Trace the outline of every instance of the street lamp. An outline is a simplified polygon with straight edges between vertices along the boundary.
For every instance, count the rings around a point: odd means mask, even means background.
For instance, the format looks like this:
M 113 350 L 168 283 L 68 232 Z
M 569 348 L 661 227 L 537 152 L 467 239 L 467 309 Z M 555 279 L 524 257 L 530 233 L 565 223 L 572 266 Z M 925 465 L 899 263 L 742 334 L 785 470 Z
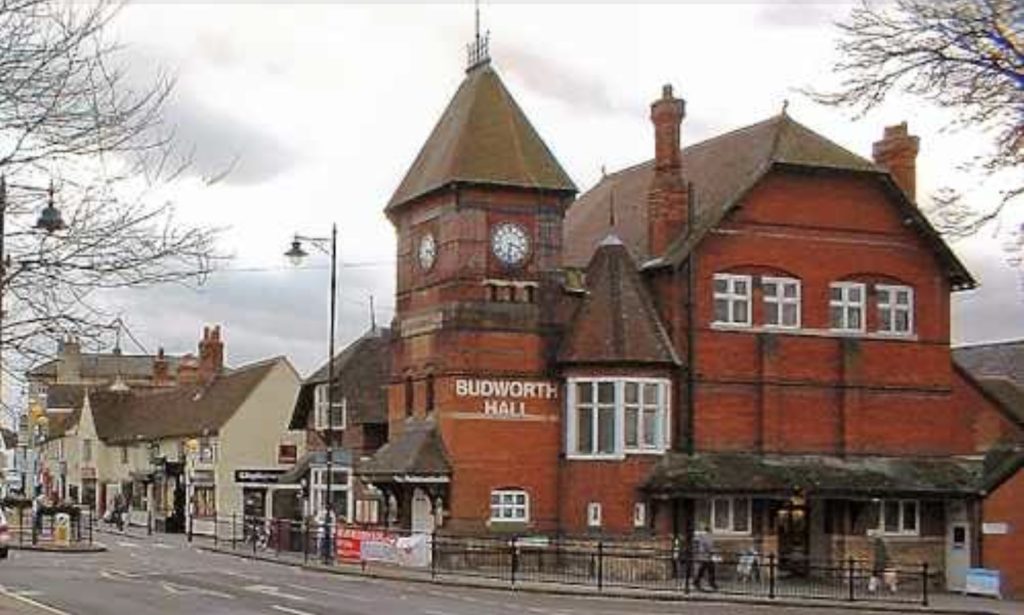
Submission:
M 332 224 L 330 238 L 294 235 L 290 248 L 284 254 L 295 266 L 299 265 L 308 254 L 302 247 L 302 242 L 306 241 L 329 256 L 331 261 L 330 286 L 330 322 L 329 326 L 327 392 L 328 405 L 326 434 L 326 476 L 325 483 L 326 489 L 324 509 L 324 536 L 323 559 L 325 564 L 330 564 L 332 557 L 332 527 L 335 516 L 332 492 L 334 440 L 334 398 L 335 378 L 334 369 L 337 284 L 337 224 Z
M 8 257 L 5 252 L 5 225 L 8 201 L 7 192 L 6 175 L 0 175 L 0 367 L 2 367 L 3 342 L 2 337 L 3 301 L 3 291 L 6 286 L 7 278 Z M 49 234 L 67 228 L 65 224 L 60 211 L 54 204 L 54 190 L 53 183 L 51 180 L 48 191 L 48 201 L 34 227 Z M 3 385 L 2 380 L 2 369 L 0 369 L 0 400 L 2 400 Z M 33 495 L 34 497 L 35 475 L 32 476 Z M 27 447 L 23 459 L 27 466 Z M 23 476 L 23 492 L 25 489 L 25 481 Z

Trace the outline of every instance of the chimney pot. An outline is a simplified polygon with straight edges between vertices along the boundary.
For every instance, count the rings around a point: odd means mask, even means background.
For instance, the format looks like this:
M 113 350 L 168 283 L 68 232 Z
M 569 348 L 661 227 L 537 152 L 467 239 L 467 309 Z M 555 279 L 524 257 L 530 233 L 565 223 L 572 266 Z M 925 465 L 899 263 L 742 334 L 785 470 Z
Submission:
M 888 170 L 896 182 L 913 202 L 916 197 L 916 159 L 919 149 L 919 137 L 909 134 L 907 121 L 898 124 L 885 127 L 883 133 L 883 138 L 873 144 L 873 159 L 877 165 Z
M 680 148 L 680 133 L 682 120 L 685 116 L 685 101 L 674 97 L 671 83 L 662 87 L 662 96 L 651 105 L 651 120 L 654 125 L 655 137 L 655 173 L 648 191 L 647 207 L 648 245 L 649 256 L 658 257 L 663 255 L 671 243 L 685 231 L 689 207 L 687 191 L 682 174 L 682 164 Z

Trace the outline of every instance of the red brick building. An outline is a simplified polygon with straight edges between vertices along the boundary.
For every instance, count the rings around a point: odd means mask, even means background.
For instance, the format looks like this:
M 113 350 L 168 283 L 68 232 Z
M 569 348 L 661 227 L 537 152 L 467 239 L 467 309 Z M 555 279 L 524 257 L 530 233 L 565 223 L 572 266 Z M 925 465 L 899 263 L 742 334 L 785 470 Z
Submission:
M 727 550 L 755 546 L 791 567 L 865 554 L 872 536 L 885 536 L 896 559 L 928 560 L 954 584 L 976 555 L 981 465 L 976 454 L 990 446 L 992 433 L 1017 429 L 950 358 L 949 293 L 974 287 L 974 280 L 914 204 L 914 163 L 919 141 L 902 125 L 887 128 L 870 161 L 853 154 L 783 114 L 681 149 L 685 106 L 668 85 L 651 107 L 655 159 L 608 175 L 574 202 L 575 187 L 485 58 L 472 67 L 385 210 L 398 235 L 396 304 L 388 391 L 389 441 L 359 472 L 393 497 L 398 521 L 413 528 L 471 532 L 637 533 L 688 538 L 707 527 Z

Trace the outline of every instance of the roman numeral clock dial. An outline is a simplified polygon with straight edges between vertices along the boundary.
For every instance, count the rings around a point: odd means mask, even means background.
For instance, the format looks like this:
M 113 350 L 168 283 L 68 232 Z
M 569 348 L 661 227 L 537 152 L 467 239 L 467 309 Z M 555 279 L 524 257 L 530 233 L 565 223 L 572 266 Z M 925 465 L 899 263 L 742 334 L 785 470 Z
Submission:
M 520 225 L 506 222 L 496 225 L 493 229 L 491 235 L 491 249 L 494 256 L 504 265 L 509 267 L 518 266 L 525 262 L 529 253 L 530 241 L 526 229 Z

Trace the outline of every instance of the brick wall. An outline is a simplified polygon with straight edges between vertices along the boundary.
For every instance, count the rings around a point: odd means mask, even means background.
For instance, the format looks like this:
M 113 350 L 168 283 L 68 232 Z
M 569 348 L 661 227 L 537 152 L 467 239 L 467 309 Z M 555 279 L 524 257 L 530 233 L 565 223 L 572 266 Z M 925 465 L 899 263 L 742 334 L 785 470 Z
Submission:
M 1024 599 L 1024 471 L 1018 470 L 1014 476 L 1005 482 L 986 498 L 983 504 L 983 523 L 1007 523 L 1008 533 L 1000 535 L 996 534 L 982 535 L 982 558 L 984 567 L 1001 570 L 1003 577 L 1002 581 L 1004 596 L 1011 596 L 1017 599 Z

